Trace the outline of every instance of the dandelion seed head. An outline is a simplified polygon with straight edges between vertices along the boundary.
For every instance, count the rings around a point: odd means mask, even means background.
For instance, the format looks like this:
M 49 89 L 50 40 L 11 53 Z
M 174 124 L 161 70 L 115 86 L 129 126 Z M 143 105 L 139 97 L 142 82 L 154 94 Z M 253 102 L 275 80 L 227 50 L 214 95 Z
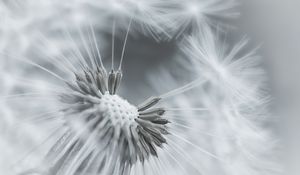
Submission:
M 100 112 L 106 117 L 111 119 L 112 123 L 115 127 L 119 125 L 127 127 L 134 126 L 132 125 L 136 124 L 134 120 L 138 117 L 138 109 L 134 106 L 127 102 L 129 101 L 123 99 L 117 95 L 111 95 L 107 93 L 103 95 L 101 102 L 99 105 Z
M 121 161 L 120 171 L 124 171 L 132 166 L 139 161 L 143 163 L 144 161 L 148 160 L 150 156 L 158 156 L 157 149 L 162 147 L 167 142 L 164 136 L 168 134 L 167 124 L 170 122 L 163 116 L 165 112 L 164 108 L 159 108 L 155 107 L 161 99 L 157 97 L 150 98 L 143 103 L 137 106 L 131 104 L 126 100 L 118 95 L 117 92 L 122 78 L 122 74 L 120 70 L 107 73 L 104 68 L 97 67 L 94 71 L 89 68 L 83 71 L 83 74 L 75 74 L 76 79 L 74 83 L 68 82 L 69 91 L 60 95 L 60 101 L 68 107 L 64 110 L 65 116 L 65 120 L 67 124 L 78 136 L 83 143 L 88 142 L 91 138 L 93 143 L 102 145 L 103 153 L 111 153 L 113 161 Z M 81 134 L 82 128 L 88 128 Z M 73 169 L 78 169 L 81 164 Z M 111 169 L 106 171 L 113 171 Z
M 32 44 L 38 45 L 42 42 L 34 42 L 38 37 L 35 32 L 25 32 L 41 26 L 48 26 L 42 29 L 51 40 L 44 49 L 47 60 L 29 56 L 31 65 L 36 67 L 53 77 L 52 81 L 40 73 L 45 84 L 30 79 L 31 85 L 21 91 L 39 91 L 26 97 L 27 101 L 17 99 L 13 108 L 15 112 L 22 105 L 21 115 L 39 119 L 51 132 L 37 124 L 38 132 L 27 134 L 34 138 L 45 130 L 49 136 L 42 157 L 46 173 L 37 173 L 50 175 L 101 174 L 117 174 L 121 175 L 140 174 L 198 174 L 261 174 L 261 169 L 272 169 L 263 158 L 272 159 L 266 154 L 271 146 L 260 147 L 269 143 L 268 135 L 260 136 L 264 128 L 255 127 L 249 117 L 261 116 L 260 109 L 264 104 L 251 101 L 262 101 L 257 92 L 261 85 L 257 70 L 252 68 L 252 63 L 256 61 L 256 57 L 249 53 L 241 57 L 237 53 L 245 43 L 238 43 L 229 54 L 210 32 L 204 32 L 204 26 L 209 25 L 214 26 L 215 22 L 212 18 L 230 18 L 234 16 L 231 10 L 235 5 L 234 0 L 134 0 L 95 0 L 64 2 L 59 0 L 42 4 L 29 0 L 28 8 L 29 14 L 23 21 L 23 15 L 17 15 L 16 20 L 10 19 L 8 25 L 2 25 L 5 37 L 4 41 L 8 41 L 12 38 L 18 38 L 14 43 L 3 47 L 13 47 L 12 51 L 18 53 L 24 62 L 26 54 L 16 47 L 19 43 L 25 51 L 36 52 Z M 148 87 L 156 89 L 159 96 L 155 96 L 138 105 L 131 103 L 125 95 L 119 95 L 118 90 L 121 86 L 122 76 L 121 68 L 108 72 L 98 64 L 101 59 L 100 53 L 96 53 L 98 33 L 105 30 L 104 34 L 112 32 L 113 38 L 122 33 L 123 27 L 130 33 L 143 32 L 159 40 L 165 34 L 169 39 L 191 30 L 193 34 L 183 48 L 189 58 L 188 64 L 180 65 L 186 68 L 171 67 L 172 71 L 165 70 L 157 75 L 149 74 L 154 80 Z M 80 26 L 95 26 L 96 36 L 93 30 L 86 33 L 79 30 L 79 35 L 72 32 L 64 32 L 68 37 L 63 39 L 56 35 L 62 23 L 73 24 L 74 22 Z M 12 150 L 11 154 L 4 157 L 15 158 L 16 151 Z M 173 77 L 167 73 L 177 72 L 182 75 Z M 141 88 L 143 95 L 153 93 Z M 22 174 L 34 174 L 35 171 L 27 171 Z M 11 145 L 4 145 L 2 150 L 6 150 Z M 14 97 L 22 99 L 23 93 Z M 61 82 L 53 84 L 56 78 Z M 186 84 L 187 79 L 195 81 Z M 72 46 L 64 39 L 71 40 Z M 71 53 L 65 52 L 71 48 Z M 191 77 L 187 74 L 193 71 Z M 137 82 L 133 87 L 139 87 Z M 127 40 L 126 34 L 124 48 Z M 53 89 L 50 85 L 55 85 Z

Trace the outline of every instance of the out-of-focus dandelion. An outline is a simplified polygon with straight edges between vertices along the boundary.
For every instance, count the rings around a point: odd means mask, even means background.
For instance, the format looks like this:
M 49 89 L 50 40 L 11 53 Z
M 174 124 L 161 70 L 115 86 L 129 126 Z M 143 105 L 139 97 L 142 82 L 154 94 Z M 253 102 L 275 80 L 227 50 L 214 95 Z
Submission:
M 222 24 L 220 19 L 228 19 L 237 17 L 238 13 L 234 11 L 234 7 L 238 6 L 236 0 L 188 0 L 184 1 L 178 0 L 170 0 L 169 11 L 165 14 L 164 18 L 165 20 L 164 24 L 168 30 L 176 37 L 181 36 L 184 32 L 188 31 L 192 31 L 197 32 L 204 26 L 208 25 L 212 27 L 219 26 Z
M 198 117 L 191 118 L 183 125 L 191 131 L 190 136 L 195 144 L 200 144 L 211 148 L 216 156 L 220 157 L 222 161 L 216 164 L 212 163 L 207 166 L 214 166 L 205 174 L 262 174 L 281 174 L 282 171 L 278 163 L 279 155 L 275 153 L 278 151 L 278 141 L 276 137 L 270 133 L 268 129 L 263 129 L 266 120 L 272 119 L 269 109 L 270 98 L 267 90 L 265 86 L 266 83 L 265 74 L 260 66 L 260 57 L 256 55 L 257 48 L 245 54 L 247 42 L 246 38 L 236 44 L 233 48 L 229 48 L 226 43 L 221 43 L 221 38 L 217 37 L 218 33 L 214 33 L 208 28 L 203 28 L 198 34 L 190 36 L 183 42 L 181 46 L 185 54 L 188 59 L 184 60 L 180 59 L 179 63 L 186 70 L 190 70 L 191 74 L 200 75 L 204 82 L 202 86 L 197 89 L 197 98 L 194 93 L 187 94 L 186 98 L 191 97 L 185 102 L 208 110 L 204 113 L 200 114 L 193 114 Z M 203 139 L 209 142 L 198 141 L 201 130 L 211 134 L 209 137 L 203 135 Z M 183 105 L 179 101 L 184 101 L 184 97 L 180 97 L 173 105 Z M 196 162 L 207 162 L 203 158 L 195 157 Z M 194 132 L 191 128 L 197 128 Z M 171 124 L 176 123 L 171 120 Z
M 226 97 L 234 98 L 234 102 L 249 105 L 253 103 L 258 104 L 264 96 L 261 92 L 263 92 L 263 83 L 265 78 L 263 70 L 259 66 L 261 58 L 256 54 L 257 48 L 245 54 L 241 53 L 246 46 L 248 42 L 246 38 L 243 39 L 231 49 L 224 42 L 223 44 L 219 37 L 215 37 L 213 33 L 205 26 L 202 31 L 198 32 L 198 34 L 190 36 L 183 42 L 182 47 L 184 53 L 190 57 L 189 61 L 191 61 L 194 68 L 193 70 L 200 70 L 203 77 L 204 78 L 216 87 L 220 87 L 220 93 L 226 101 Z M 257 83 L 253 83 L 254 80 Z
M 128 23 L 134 23 L 131 34 L 142 33 L 149 35 L 158 41 L 164 38 L 171 38 L 169 31 L 162 25 L 165 20 L 166 15 L 169 11 L 170 0 L 163 1 L 159 0 L 148 1 L 146 0 L 113 0 L 107 1 L 103 0 L 105 1 L 94 2 L 99 9 L 98 10 L 102 12 L 105 17 L 111 21 L 107 22 L 113 24 L 113 28 L 127 28 Z M 106 6 L 103 6 L 103 3 L 106 3 Z
M 278 155 L 274 154 L 278 140 L 271 135 L 269 131 L 263 129 L 263 121 L 269 118 L 270 114 L 268 108 L 270 98 L 265 86 L 266 81 L 264 71 L 259 67 L 260 57 L 256 55 L 256 49 L 244 54 L 247 39 L 242 40 L 231 49 L 221 42 L 220 38 L 214 36 L 210 30 L 206 29 L 200 36 L 189 37 L 185 43 L 184 51 L 191 59 L 193 65 L 195 65 L 194 70 L 199 72 L 206 80 L 208 88 L 203 89 L 203 95 L 200 101 L 204 107 L 209 109 L 209 115 L 214 121 L 211 129 L 215 131 L 217 135 L 224 137 L 232 136 L 232 140 L 215 140 L 213 145 L 215 146 L 216 154 L 223 158 L 230 166 L 226 164 L 221 164 L 224 173 L 229 174 L 259 174 L 263 172 L 263 174 L 278 174 L 282 173 L 278 164 Z M 264 149 L 261 145 L 265 145 Z

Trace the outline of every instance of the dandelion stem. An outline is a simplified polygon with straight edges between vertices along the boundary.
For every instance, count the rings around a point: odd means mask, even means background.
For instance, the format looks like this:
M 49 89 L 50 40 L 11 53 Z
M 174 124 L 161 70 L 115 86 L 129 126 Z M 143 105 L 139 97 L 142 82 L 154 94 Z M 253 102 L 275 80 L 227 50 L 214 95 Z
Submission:
M 64 70 L 69 70 L 70 72 L 74 72 L 76 69 L 72 63 L 71 63 L 69 59 L 65 57 L 62 53 L 59 53 L 59 56 L 53 57 L 49 55 L 44 55 L 47 57 L 52 60 L 54 61 L 48 61 L 49 63 L 54 65 L 58 67 L 59 66 L 61 67 L 59 67 L 62 71 L 66 72 L 68 72 Z M 41 51 L 42 51 L 48 48 L 46 47 L 52 46 L 50 41 L 40 32 L 39 32 L 36 34 L 40 37 L 38 38 L 45 44 L 43 44 L 44 46 Z M 59 57 L 63 58 L 64 62 L 65 61 L 64 63 L 59 61 L 58 59 Z M 54 48 L 57 49 L 57 47 Z M 61 64 L 62 63 L 64 64 Z M 61 65 L 63 66 L 60 66 Z
M 116 22 L 114 17 L 113 21 L 112 32 L 112 56 L 111 60 L 112 58 L 111 63 L 111 67 L 113 71 L 114 69 L 114 58 L 115 44 L 115 34 Z
M 21 119 L 19 123 L 17 123 L 17 127 L 19 125 L 23 125 L 25 123 L 33 123 L 41 121 L 45 121 L 47 119 L 56 118 L 59 113 L 60 112 L 66 109 L 67 108 L 63 108 L 61 109 L 57 109 L 42 113 L 38 114 L 37 114 L 34 116 L 30 116 L 29 118 Z M 55 117 L 53 117 L 54 115 Z
M 196 87 L 204 83 L 206 81 L 204 80 L 203 80 L 199 78 L 183 86 L 176 89 L 170 91 L 164 94 L 159 96 L 159 97 L 163 99 L 177 95 L 183 93 Z
M 180 168 L 188 174 L 187 170 L 183 167 L 181 162 L 179 162 L 179 160 L 171 154 L 169 149 L 167 149 L 167 146 L 165 149 L 167 154 L 171 157 Z
M 171 111 L 207 111 L 210 109 L 204 108 L 167 108 L 164 110 Z
M 98 65 L 97 56 L 95 50 L 95 45 L 93 39 L 94 41 L 92 31 L 88 30 L 88 39 L 89 43 L 88 43 L 91 48 L 90 49 L 93 57 L 92 58 L 94 65 L 93 67 L 95 68 L 96 67 L 97 69 Z
M 82 42 L 85 50 L 86 50 L 87 55 L 88 53 L 88 58 L 92 68 L 95 68 L 95 64 L 93 63 L 93 59 L 91 58 L 93 58 L 92 54 L 89 49 L 85 39 L 84 38 L 83 33 L 80 27 L 78 25 L 77 27 L 78 31 Z M 85 58 L 84 60 L 86 61 Z
M 202 172 L 196 164 L 195 166 L 195 160 L 194 162 L 190 155 L 186 154 L 186 152 L 181 147 L 177 146 L 178 144 L 170 139 L 169 141 L 173 142 L 172 143 L 172 148 L 170 145 L 170 148 L 174 150 L 177 154 L 186 160 L 186 162 L 191 163 L 189 164 L 193 166 L 191 167 L 194 167 L 196 171 L 198 171 L 201 175 L 202 173 Z
M 83 67 L 88 67 L 84 58 L 81 52 L 78 47 L 78 46 L 72 37 L 66 26 L 64 24 L 64 32 L 67 37 L 67 38 L 71 43 L 72 48 L 74 49 L 74 54 L 72 51 L 71 54 L 77 57 L 80 65 L 82 68 L 83 69 L 85 68 Z
M 104 67 L 101 54 L 99 50 L 99 49 L 96 38 L 94 29 L 92 25 L 91 24 L 90 22 L 90 27 L 92 32 L 94 43 L 96 48 L 97 54 L 99 58 L 101 67 L 102 68 L 104 69 Z M 97 60 L 97 64 L 100 64 L 98 62 Z
M 63 129 L 60 127 L 54 127 L 53 131 L 51 131 L 51 132 L 39 145 L 35 146 L 32 148 L 31 149 L 31 150 L 24 155 L 23 155 L 21 159 L 17 160 L 15 164 L 12 166 L 16 166 L 18 165 L 27 158 L 29 157 L 27 156 L 29 156 L 44 145 L 48 142 L 50 141 L 51 137 L 56 136 L 54 135 L 58 133 Z
M 201 134 L 216 138 L 224 140 L 228 140 L 232 138 L 228 137 L 223 137 L 207 132 L 197 129 L 199 128 L 194 128 L 184 124 L 181 124 L 177 122 L 174 122 L 172 119 L 171 124 L 172 125 L 174 125 L 188 129 L 192 131 L 194 131 L 198 133 L 202 133 Z M 179 132 L 181 131 L 177 130 L 175 130 Z
M 10 55 L 3 53 L 0 52 L 0 54 L 4 55 L 17 60 L 28 64 L 36 67 L 50 74 L 60 80 L 64 82 L 68 81 L 62 78 L 62 77 L 46 68 L 32 61 L 26 59 L 22 59 L 16 56 Z
M 133 18 L 133 15 L 130 19 L 126 33 L 126 34 L 122 50 L 122 52 L 120 61 L 119 68 L 117 69 L 121 70 L 124 57 L 126 46 L 128 38 L 129 33 Z
M 205 150 L 197 145 L 196 145 L 188 140 L 182 137 L 177 134 L 176 135 L 173 131 L 172 135 L 176 137 L 185 142 L 194 147 L 198 150 L 218 160 L 222 161 L 219 157 L 213 154 L 208 151 Z
M 33 93 L 26 93 L 16 94 L 4 96 L 0 96 L 0 98 L 4 98 L 2 99 L 7 98 L 13 98 L 23 96 L 30 96 L 39 95 L 43 95 L 44 93 L 35 92 Z

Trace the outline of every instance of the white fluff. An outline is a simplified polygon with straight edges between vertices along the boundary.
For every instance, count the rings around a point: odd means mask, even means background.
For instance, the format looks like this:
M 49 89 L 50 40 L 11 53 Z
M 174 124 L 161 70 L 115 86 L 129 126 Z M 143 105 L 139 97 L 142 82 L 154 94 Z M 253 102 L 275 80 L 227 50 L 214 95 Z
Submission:
M 237 5 L 237 0 L 184 0 L 186 1 L 178 0 L 169 0 L 170 4 L 168 13 L 164 16 L 165 20 L 164 24 L 172 34 L 176 37 L 180 36 L 187 31 L 198 32 L 204 26 L 208 25 L 212 27 L 223 25 L 222 20 L 227 19 L 236 18 L 239 14 L 234 9 Z
M 270 103 L 268 91 L 266 91 L 265 82 L 266 76 L 259 65 L 260 59 L 255 50 L 244 53 L 247 40 L 243 40 L 235 45 L 233 48 L 229 48 L 226 43 L 222 43 L 220 39 L 209 28 L 205 28 L 200 32 L 188 37 L 180 46 L 185 54 L 185 58 L 178 56 L 177 70 L 183 68 L 182 71 L 169 73 L 164 69 L 160 74 L 160 81 L 157 80 L 157 75 L 150 76 L 154 85 L 155 81 L 157 91 L 166 91 L 172 86 L 177 86 L 183 82 L 178 80 L 178 77 L 194 77 L 202 79 L 203 84 L 190 91 L 185 92 L 185 95 L 175 96 L 165 100 L 175 108 L 181 108 L 175 113 L 171 112 L 170 116 L 170 120 L 174 125 L 174 132 L 175 132 L 197 146 L 191 146 L 191 144 L 185 141 L 180 139 L 175 142 L 177 146 L 170 144 L 170 147 L 174 147 L 173 154 L 178 156 L 178 160 L 184 160 L 191 157 L 196 163 L 198 168 L 205 174 L 237 175 L 241 174 L 250 175 L 255 175 L 266 174 L 273 175 L 282 173 L 282 168 L 279 163 L 278 151 L 280 147 L 280 142 L 276 136 L 268 128 L 264 128 L 267 120 L 274 120 L 272 114 L 268 112 Z M 197 173 L 191 161 L 184 161 L 187 165 L 190 174 Z M 176 151 L 175 147 L 179 147 L 190 150 L 185 155 L 181 155 Z M 199 150 L 199 147 L 210 152 L 211 155 L 203 153 L 203 150 Z M 178 169 L 183 172 L 178 174 L 185 174 L 182 170 Z
M 150 92 L 146 88 L 143 93 L 156 95 L 163 102 L 158 104 L 167 111 L 165 116 L 170 122 L 165 146 L 157 150 L 158 157 L 151 156 L 143 165 L 139 160 L 131 167 L 131 175 L 183 174 L 198 175 L 269 175 L 280 174 L 282 170 L 277 159 L 279 141 L 264 124 L 265 119 L 272 120 L 272 116 L 269 110 L 269 95 L 266 89 L 265 75 L 260 65 L 260 59 L 255 50 L 242 54 L 247 44 L 246 38 L 230 49 L 210 28 L 217 22 L 214 18 L 231 18 L 237 14 L 231 11 L 236 4 L 234 0 L 109 0 L 66 1 L 56 0 L 52 1 L 46 0 L 37 1 L 27 0 L 23 1 L 1 2 L 0 8 L 5 15 L 4 25 L 0 25 L 0 43 L 2 72 L 1 73 L 1 115 L 5 116 L 1 122 L 0 129 L 8 133 L 0 134 L 0 173 L 9 174 L 9 165 L 13 164 L 35 144 L 40 146 L 30 154 L 30 167 L 16 166 L 16 172 L 38 172 L 43 168 L 47 173 L 52 164 L 42 161 L 45 155 L 58 141 L 66 126 L 66 112 L 60 108 L 68 106 L 60 103 L 58 97 L 62 93 L 74 96 L 66 86 L 65 81 L 74 82 L 73 74 L 82 71 L 82 67 L 93 69 L 100 60 L 102 51 L 110 53 L 107 49 L 106 40 L 101 36 L 108 33 L 118 37 L 125 31 L 132 34 L 140 33 L 145 34 L 159 41 L 184 36 L 184 40 L 179 45 L 185 56 L 179 56 L 177 62 L 159 72 L 155 69 L 149 73 L 150 79 L 148 89 L 155 90 Z M 108 161 L 94 154 L 97 161 L 108 162 L 104 168 L 109 172 L 114 163 L 121 167 L 118 152 L 126 156 L 124 149 L 114 152 L 114 148 L 98 149 L 98 145 L 88 145 L 95 142 L 88 131 L 76 138 L 84 143 L 84 148 L 89 148 L 88 153 L 108 151 L 102 154 L 115 153 Z M 75 159 L 62 165 L 69 174 L 75 175 L 83 160 L 79 154 L 75 154 Z M 67 115 L 70 121 L 86 116 L 78 111 Z M 31 124 L 25 124 L 16 134 L 14 126 L 25 121 Z M 88 172 L 96 172 L 101 165 L 88 164 L 93 168 Z M 78 120 L 78 130 L 87 126 Z M 182 35 L 189 29 L 193 30 L 191 36 Z M 60 152 L 56 152 L 51 158 L 56 159 Z M 60 170 L 55 170 L 55 165 L 52 171 L 59 175 Z M 16 141 L 24 136 L 22 144 Z M 86 99 L 91 99 L 91 93 L 86 95 Z M 93 63 L 93 57 L 99 61 Z M 74 109 L 80 109 L 80 103 Z M 81 155 L 86 152 L 82 148 Z M 114 101 L 108 104 L 114 106 Z M 67 165 L 72 161 L 72 166 Z M 119 112 L 117 116 L 119 122 Z

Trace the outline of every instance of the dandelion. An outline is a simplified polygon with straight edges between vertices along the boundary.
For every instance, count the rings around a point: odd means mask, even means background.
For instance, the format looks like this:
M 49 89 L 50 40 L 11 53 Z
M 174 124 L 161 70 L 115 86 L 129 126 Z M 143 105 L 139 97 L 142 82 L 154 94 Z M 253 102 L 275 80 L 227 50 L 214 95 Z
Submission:
M 247 40 L 243 40 L 231 49 L 219 39 L 207 25 L 209 16 L 216 16 L 220 14 L 233 15 L 226 10 L 233 7 L 233 1 L 225 1 L 218 6 L 218 1 L 191 1 L 185 2 L 174 0 L 159 1 L 129 0 L 94 1 L 90 0 L 86 2 L 76 2 L 71 8 L 63 2 L 62 7 L 73 9 L 79 4 L 83 6 L 90 5 L 104 15 L 104 20 L 110 22 L 109 29 L 112 33 L 111 68 L 107 69 L 105 58 L 100 50 L 104 42 L 99 43 L 92 23 L 82 20 L 76 34 L 64 29 L 60 45 L 53 44 L 45 35 L 37 34 L 33 35 L 39 40 L 33 50 L 42 52 L 29 58 L 22 52 L 13 54 L 3 51 L 2 56 L 11 59 L 17 68 L 24 64 L 28 67 L 12 77 L 18 86 L 1 97 L 0 101 L 8 103 L 16 111 L 16 115 L 23 116 L 21 122 L 28 122 L 30 126 L 34 126 L 43 139 L 30 153 L 36 153 L 42 160 L 34 166 L 18 171 L 25 175 L 32 174 L 69 175 L 86 174 L 90 175 L 103 174 L 129 175 L 164 174 L 189 174 L 193 175 L 206 174 L 237 174 L 280 174 L 275 154 L 276 142 L 268 130 L 263 128 L 261 117 L 268 118 L 268 94 L 264 90 L 264 73 L 258 66 L 259 60 L 255 49 L 244 55 L 240 53 L 247 44 Z M 191 36 L 185 36 L 181 44 L 182 55 L 175 65 L 170 65 L 169 69 L 149 73 L 150 81 L 150 88 L 154 89 L 153 96 L 137 104 L 128 101 L 128 96 L 120 94 L 120 90 L 123 86 L 123 65 L 128 38 L 132 30 L 136 30 L 135 22 L 148 34 L 157 40 L 181 35 L 192 24 L 193 31 Z M 118 27 L 126 26 L 125 40 L 122 46 L 118 65 L 116 64 L 115 47 L 115 37 L 119 34 Z M 88 32 L 81 30 L 83 24 L 88 24 Z M 35 134 L 27 134 L 24 131 L 24 135 L 36 137 Z M 60 3 L 53 1 L 53 7 Z M 62 45 L 63 49 L 56 49 Z M 39 45 L 45 46 L 43 50 Z
M 129 174 L 130 169 L 138 160 L 142 163 L 151 156 L 157 156 L 157 147 L 162 147 L 166 142 L 164 135 L 169 134 L 166 125 L 169 121 L 162 117 L 166 110 L 163 108 L 155 108 L 156 104 L 160 101 L 160 97 L 153 97 L 136 107 L 132 105 L 116 94 L 122 79 L 122 73 L 119 71 L 115 72 L 113 71 L 108 74 L 104 68 L 98 67 L 94 70 L 90 69 L 83 70 L 84 74 L 80 75 L 76 74 L 76 84 L 67 83 L 73 93 L 66 93 L 61 95 L 61 101 L 67 105 L 64 113 L 70 116 L 65 116 L 67 119 L 67 123 L 73 127 L 73 131 L 80 132 L 73 135 L 72 133 L 66 132 L 62 138 L 63 140 L 58 142 L 49 153 L 53 156 L 53 153 L 56 154 L 55 158 L 60 157 L 65 160 L 65 164 L 58 170 L 61 171 L 65 168 L 65 174 L 73 174 L 79 171 L 82 173 L 90 172 L 95 167 L 88 167 L 98 161 L 98 165 L 104 165 L 95 169 L 93 173 L 105 172 L 108 174 L 113 174 L 117 172 L 120 174 Z M 83 171 L 78 168 L 84 165 Z M 105 154 L 100 156 L 96 153 Z M 65 152 L 59 149 L 66 149 Z M 86 141 L 82 142 L 83 138 Z
M 31 65 L 45 72 L 61 82 L 56 84 L 62 88 L 49 89 L 49 93 L 37 93 L 21 94 L 32 98 L 46 95 L 46 99 L 54 99 L 46 103 L 42 97 L 41 102 L 54 107 L 50 112 L 39 114 L 32 119 L 42 121 L 48 125 L 53 124 L 54 132 L 50 135 L 52 141 L 43 162 L 44 174 L 64 174 L 68 175 L 79 174 L 139 174 L 163 172 L 167 174 L 178 172 L 192 174 L 214 174 L 217 166 L 220 173 L 229 174 L 241 173 L 258 174 L 262 171 L 273 173 L 277 171 L 271 159 L 264 159 L 264 155 L 272 153 L 274 140 L 260 128 L 254 125 L 253 118 L 265 115 L 262 108 L 264 108 L 260 95 L 257 96 L 258 87 L 250 90 L 243 88 L 244 82 L 250 82 L 259 77 L 255 64 L 250 64 L 255 52 L 238 58 L 236 53 L 244 46 L 245 42 L 240 43 L 232 50 L 227 53 L 213 36 L 209 29 L 205 30 L 197 36 L 188 38 L 184 43 L 183 50 L 190 59 L 181 66 L 189 65 L 187 70 L 193 70 L 197 78 L 193 81 L 169 91 L 171 85 L 178 86 L 178 82 L 166 71 L 159 75 L 167 78 L 160 84 L 159 79 L 155 79 L 155 85 L 162 85 L 158 89 L 160 95 L 149 98 L 139 105 L 132 104 L 118 94 L 123 75 L 121 61 L 116 71 L 113 66 L 111 71 L 107 72 L 103 64 L 102 59 L 94 33 L 92 28 L 88 36 L 91 40 L 82 40 L 86 49 L 87 58 L 78 50 L 74 50 L 76 57 L 71 59 L 64 56 L 64 62 L 56 66 L 62 70 L 62 76 L 30 60 L 11 57 L 17 60 Z M 268 150 L 259 148 L 262 144 L 268 145 Z M 254 144 L 246 146 L 244 141 L 250 141 Z M 47 61 L 53 64 L 55 59 Z M 179 167 L 171 168 L 175 164 Z M 87 43 L 93 47 L 88 48 Z M 203 139 L 198 139 L 200 134 Z M 169 172 L 164 172 L 166 167 Z M 163 89 L 167 91 L 162 94 Z
M 168 109 L 158 105 L 161 100 L 183 92 L 200 84 L 202 81 L 196 80 L 182 87 L 156 97 L 152 97 L 139 105 L 132 105 L 128 101 L 117 95 L 117 91 L 121 83 L 122 77 L 122 64 L 126 42 L 125 40 L 119 67 L 115 72 L 112 57 L 112 69 L 108 74 L 104 67 L 93 29 L 91 29 L 91 33 L 87 37 L 93 40 L 82 40 L 85 47 L 88 58 L 84 58 L 82 53 L 78 50 L 75 51 L 78 57 L 72 60 L 65 57 L 61 65 L 57 65 L 58 70 L 65 72 L 65 75 L 73 74 L 75 79 L 71 80 L 67 80 L 56 73 L 37 63 L 28 59 L 22 59 L 17 56 L 9 55 L 9 57 L 33 66 L 51 75 L 65 84 L 65 86 L 62 90 L 57 88 L 51 90 L 50 94 L 46 93 L 28 93 L 9 96 L 7 98 L 32 97 L 45 95 L 57 102 L 53 106 L 61 108 L 51 112 L 47 112 L 35 117 L 48 120 L 48 115 L 61 115 L 52 119 L 59 121 L 61 126 L 55 128 L 55 133 L 59 132 L 60 135 L 46 156 L 45 162 L 50 163 L 47 172 L 51 174 L 101 173 L 108 174 L 129 174 L 133 167 L 137 162 L 142 164 L 153 157 L 158 157 L 158 149 L 162 149 L 167 142 L 166 137 L 169 133 L 168 126 L 169 120 L 163 116 Z M 90 49 L 86 46 L 89 41 L 94 46 Z M 57 63 L 57 59 L 51 58 L 52 63 Z

